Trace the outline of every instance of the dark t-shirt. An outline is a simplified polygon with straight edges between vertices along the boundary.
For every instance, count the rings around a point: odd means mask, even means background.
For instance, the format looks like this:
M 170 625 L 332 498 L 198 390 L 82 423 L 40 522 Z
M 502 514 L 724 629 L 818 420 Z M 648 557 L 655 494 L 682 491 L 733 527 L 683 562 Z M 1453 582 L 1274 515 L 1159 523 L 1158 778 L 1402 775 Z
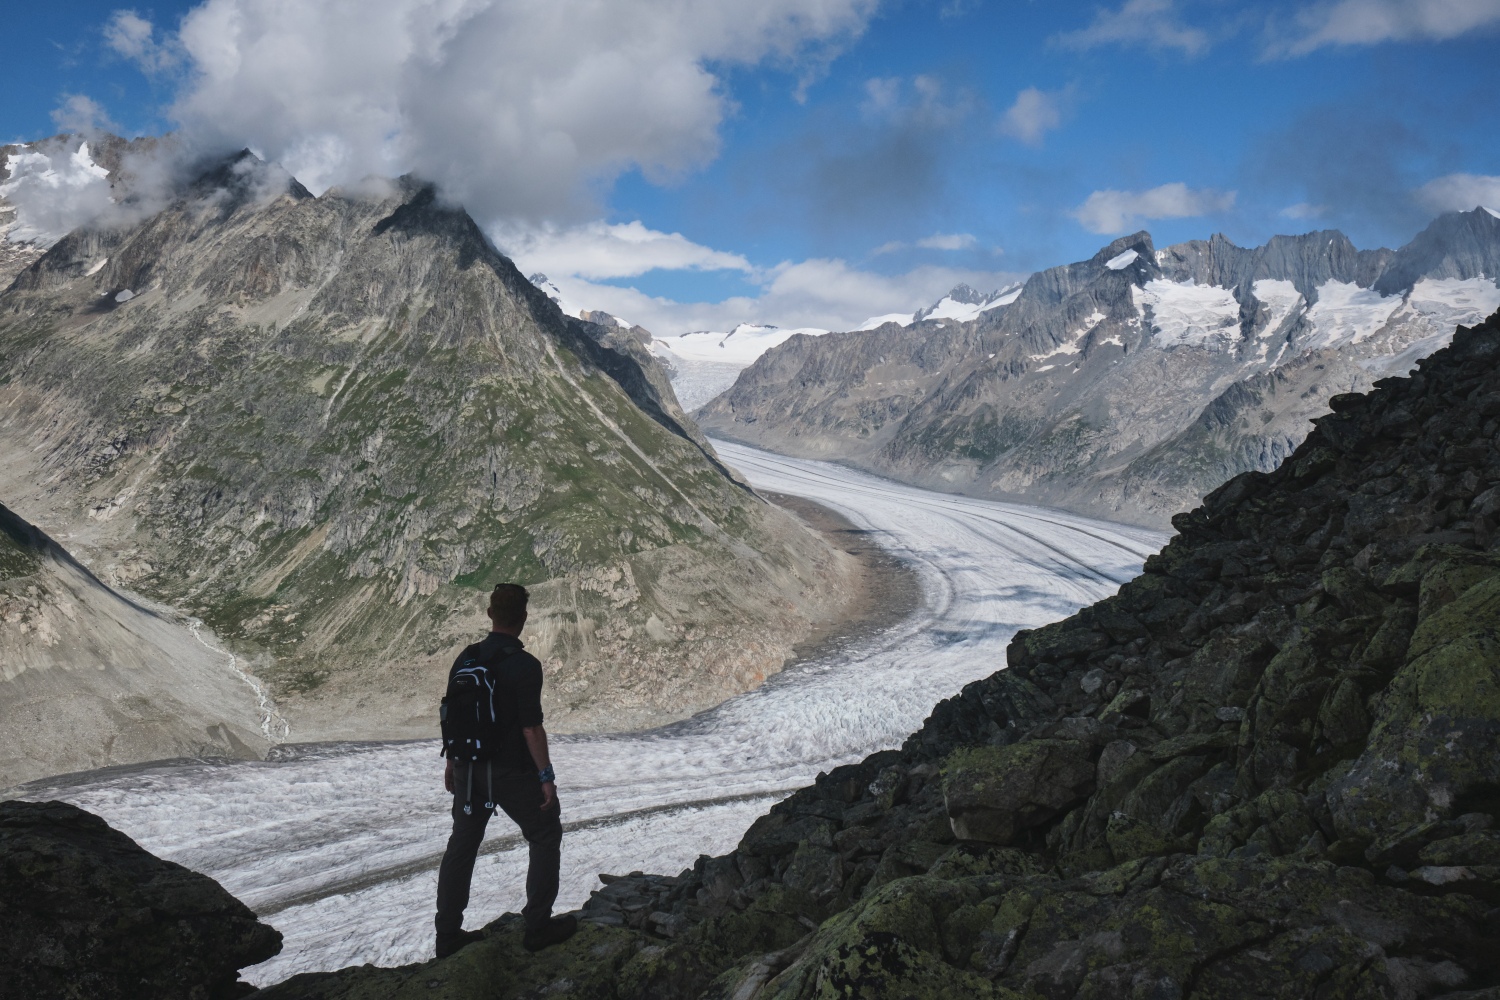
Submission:
M 540 699 L 543 680 L 540 661 L 524 650 L 524 645 L 518 638 L 493 632 L 480 642 L 466 647 L 459 655 L 450 671 L 449 681 L 466 662 L 477 660 L 488 666 L 496 684 L 494 695 L 500 734 L 499 750 L 493 759 L 495 768 L 532 772 L 537 771 L 521 729 L 543 725 L 543 714 Z

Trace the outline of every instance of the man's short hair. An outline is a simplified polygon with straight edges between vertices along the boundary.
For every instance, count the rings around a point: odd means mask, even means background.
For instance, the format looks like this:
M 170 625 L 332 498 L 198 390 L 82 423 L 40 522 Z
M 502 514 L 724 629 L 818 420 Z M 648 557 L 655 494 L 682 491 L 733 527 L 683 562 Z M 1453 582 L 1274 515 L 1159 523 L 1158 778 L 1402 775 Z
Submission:
M 517 627 L 523 624 L 526 618 L 529 595 L 525 587 L 515 583 L 503 583 L 496 586 L 490 595 L 489 614 L 495 624 L 501 627 Z

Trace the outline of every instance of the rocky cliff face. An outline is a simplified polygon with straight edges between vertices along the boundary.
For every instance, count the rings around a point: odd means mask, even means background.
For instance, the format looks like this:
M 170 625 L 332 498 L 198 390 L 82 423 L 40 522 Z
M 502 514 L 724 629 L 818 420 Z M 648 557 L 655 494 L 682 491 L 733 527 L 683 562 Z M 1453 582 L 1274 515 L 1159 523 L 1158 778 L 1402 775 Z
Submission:
M 148 997 L 163 1000 L 229 1000 L 253 991 L 238 980 L 238 969 L 267 960 L 281 950 L 281 936 L 209 878 L 154 857 L 99 818 L 62 802 L 0 802 L 0 914 L 6 930 L 0 937 L 0 996 L 8 1000 L 134 1000 Z
M 1475 323 L 1500 305 L 1500 220 L 1485 209 L 1443 216 L 1401 251 L 1358 251 L 1337 231 L 1275 238 L 1262 248 L 1239 248 L 1220 236 L 1157 250 L 1146 232 L 1116 240 L 1088 261 L 1043 271 L 1030 278 L 1013 302 L 984 311 L 976 320 L 793 339 L 764 355 L 698 415 L 710 432 L 799 455 L 840 459 L 932 488 L 1025 499 L 1156 526 L 1195 504 L 1211 487 L 1244 470 L 1272 470 L 1301 441 L 1332 395 L 1365 389 L 1384 374 L 1401 374 L 1445 342 L 1455 323 Z
M 1179 533 L 1119 594 L 1059 623 L 1016 635 L 1008 666 L 942 703 L 903 747 L 821 776 L 752 825 L 732 855 L 701 860 L 682 875 L 611 878 L 585 909 L 586 928 L 568 946 L 528 959 L 508 918 L 491 925 L 489 938 L 445 962 L 397 970 L 354 969 L 293 979 L 264 993 L 269 998 L 577 996 L 663 998 L 989 997 L 1002 998 L 1493 997 L 1500 988 L 1500 643 L 1500 314 L 1423 362 L 1412 377 L 1383 379 L 1369 395 L 1339 395 L 1308 439 L 1273 472 L 1241 474 L 1174 521 Z
M 133 226 L 73 232 L 0 294 L 0 497 L 66 544 L 103 580 L 193 612 L 273 685 L 296 738 L 430 736 L 446 669 L 457 649 L 485 630 L 484 594 L 501 579 L 533 586 L 531 647 L 553 666 L 547 694 L 550 721 L 565 728 L 628 727 L 680 716 L 752 686 L 779 666 L 809 622 L 838 610 L 846 558 L 731 478 L 677 404 L 664 377 L 635 338 L 566 317 L 493 249 L 465 213 L 439 204 L 429 188 L 401 182 L 313 198 L 285 173 L 245 155 L 204 174 L 175 204 Z
M 235 658 L 194 633 L 194 627 L 111 590 L 43 533 L 0 505 L 0 727 L 6 735 L 0 750 L 0 788 L 49 775 L 127 763 L 186 756 L 263 757 L 270 736 L 280 734 L 279 722 L 261 703 L 252 681 L 237 670 Z

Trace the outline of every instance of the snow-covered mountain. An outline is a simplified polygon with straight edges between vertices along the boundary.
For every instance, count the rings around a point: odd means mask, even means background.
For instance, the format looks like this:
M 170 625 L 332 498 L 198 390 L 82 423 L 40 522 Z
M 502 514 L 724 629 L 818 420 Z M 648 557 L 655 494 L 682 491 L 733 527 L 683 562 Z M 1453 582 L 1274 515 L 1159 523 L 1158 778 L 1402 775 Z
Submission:
M 799 335 L 818 337 L 830 332 L 820 328 L 782 328 L 772 325 L 742 323 L 728 332 L 700 331 L 674 336 L 653 338 L 649 348 L 673 371 L 673 386 L 684 408 L 692 412 L 732 386 L 741 371 L 770 350 Z M 889 324 L 902 328 L 922 323 L 967 322 L 1015 300 L 1022 288 L 1020 284 L 983 294 L 962 283 L 933 305 L 913 312 L 871 317 L 854 329 L 861 331 L 873 330 Z
M 873 330 L 889 323 L 904 327 L 925 321 L 942 321 L 969 322 L 975 320 L 988 311 L 1011 303 L 1019 296 L 1023 283 L 1017 283 L 1011 286 L 985 294 L 978 292 L 966 284 L 957 285 L 943 298 L 931 306 L 911 314 L 886 314 L 869 318 L 855 329 L 859 331 Z
M 1020 289 L 990 300 L 973 320 L 896 325 L 783 343 L 745 370 L 733 388 L 702 409 L 699 423 L 714 433 L 806 457 L 834 457 L 918 484 L 979 494 L 1019 497 L 1157 525 L 1236 472 L 1273 467 L 1301 441 L 1331 395 L 1367 389 L 1378 377 L 1408 372 L 1417 360 L 1446 345 L 1458 323 L 1474 323 L 1500 307 L 1500 215 L 1479 209 L 1443 215 L 1401 250 L 1358 251 L 1341 232 L 1328 231 L 1274 238 L 1261 248 L 1240 248 L 1222 236 L 1157 249 L 1144 231 L 1114 241 L 1089 260 L 1038 272 Z
M 740 372 L 768 350 L 799 334 L 814 337 L 826 334 L 826 330 L 815 328 L 783 329 L 775 326 L 741 323 L 728 332 L 700 331 L 667 337 L 654 337 L 648 347 L 671 372 L 673 387 L 683 408 L 690 412 L 712 399 L 733 385 Z
M 538 272 L 529 276 L 528 280 L 545 294 L 562 310 L 564 314 L 574 318 L 582 318 L 587 309 L 565 298 L 562 292 L 555 283 L 550 280 L 546 274 Z
M 698 331 L 671 337 L 659 337 L 655 339 L 663 351 L 677 358 L 702 361 L 718 361 L 748 365 L 767 350 L 780 344 L 795 335 L 821 336 L 829 331 L 817 328 L 782 329 L 776 326 L 741 323 L 728 332 Z

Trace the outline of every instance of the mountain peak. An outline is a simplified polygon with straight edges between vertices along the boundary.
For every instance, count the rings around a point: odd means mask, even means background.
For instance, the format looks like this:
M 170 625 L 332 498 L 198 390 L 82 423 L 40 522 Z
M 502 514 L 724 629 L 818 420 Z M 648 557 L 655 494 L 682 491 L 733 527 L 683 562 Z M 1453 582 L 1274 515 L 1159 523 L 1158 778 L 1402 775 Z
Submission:
M 952 288 L 945 297 L 956 302 L 973 305 L 982 304 L 992 297 L 993 293 L 987 295 L 977 291 L 965 283 L 960 283 Z
M 1374 286 L 1384 294 L 1408 291 L 1421 277 L 1463 279 L 1500 276 L 1500 213 L 1479 205 L 1468 212 L 1448 212 L 1440 215 L 1395 254 Z
M 1154 244 L 1149 232 L 1142 230 L 1135 233 L 1117 238 L 1102 248 L 1095 254 L 1089 263 L 1103 264 L 1122 255 L 1129 250 L 1135 250 L 1139 255 L 1150 258 L 1154 253 Z
M 300 201 L 315 197 L 296 178 L 278 164 L 264 160 L 247 148 L 216 159 L 200 163 L 196 176 L 189 186 L 189 192 L 196 197 L 222 196 L 220 192 L 227 193 L 226 208 L 232 209 L 250 200 L 257 200 L 284 194 Z

